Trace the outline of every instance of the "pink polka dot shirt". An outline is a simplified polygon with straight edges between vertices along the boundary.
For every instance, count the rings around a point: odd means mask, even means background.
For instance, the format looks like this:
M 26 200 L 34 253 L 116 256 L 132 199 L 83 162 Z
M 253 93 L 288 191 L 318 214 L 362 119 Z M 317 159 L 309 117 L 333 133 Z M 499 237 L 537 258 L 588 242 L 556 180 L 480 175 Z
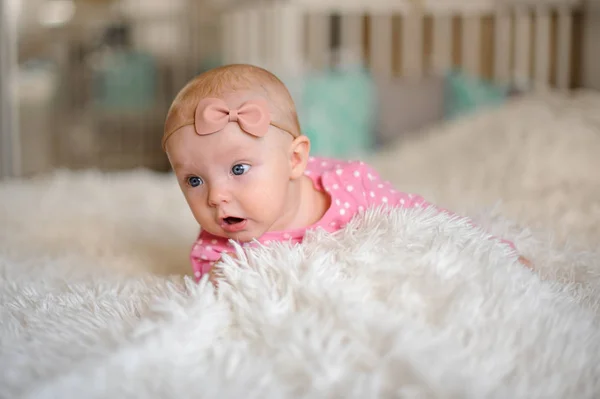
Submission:
M 410 208 L 418 206 L 428 207 L 433 206 L 418 195 L 400 192 L 394 189 L 390 182 L 382 180 L 377 172 L 371 167 L 360 161 L 345 161 L 316 157 L 310 157 L 305 175 L 312 179 L 315 189 L 329 193 L 331 200 L 330 207 L 319 221 L 312 225 L 305 228 L 281 231 L 267 232 L 255 241 L 265 245 L 275 241 L 288 241 L 294 243 L 301 243 L 306 231 L 312 229 L 321 228 L 329 232 L 333 232 L 342 228 L 358 213 L 372 206 L 385 206 Z M 205 231 L 201 230 L 191 252 L 191 260 L 195 276 L 197 280 L 210 271 L 211 267 L 221 258 L 222 253 L 232 252 L 233 248 L 228 238 L 213 235 Z M 256 243 L 244 243 L 245 247 Z M 512 243 L 504 241 L 513 247 Z

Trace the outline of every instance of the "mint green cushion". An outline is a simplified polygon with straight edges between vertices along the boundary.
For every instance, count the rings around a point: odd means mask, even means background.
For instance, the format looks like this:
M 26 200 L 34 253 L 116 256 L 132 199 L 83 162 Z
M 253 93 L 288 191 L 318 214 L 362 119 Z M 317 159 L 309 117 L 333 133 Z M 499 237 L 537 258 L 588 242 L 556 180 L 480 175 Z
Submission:
M 501 86 L 485 80 L 473 77 L 458 71 L 453 71 L 446 76 L 444 99 L 445 119 L 451 119 L 470 114 L 480 109 L 492 107 L 500 105 L 504 103 L 508 97 L 509 91 L 508 87 Z
M 297 79 L 283 79 L 293 93 L 297 108 L 302 131 L 311 141 L 311 153 L 315 155 L 335 157 L 351 157 L 366 153 L 373 147 L 374 142 L 375 88 L 371 77 L 361 68 L 356 68 L 307 74 Z
M 157 91 L 157 73 L 155 61 L 151 55 L 139 52 L 129 51 L 113 52 L 105 64 L 105 68 L 97 72 L 94 78 L 94 98 L 96 106 L 107 111 L 138 111 L 152 108 L 155 104 Z

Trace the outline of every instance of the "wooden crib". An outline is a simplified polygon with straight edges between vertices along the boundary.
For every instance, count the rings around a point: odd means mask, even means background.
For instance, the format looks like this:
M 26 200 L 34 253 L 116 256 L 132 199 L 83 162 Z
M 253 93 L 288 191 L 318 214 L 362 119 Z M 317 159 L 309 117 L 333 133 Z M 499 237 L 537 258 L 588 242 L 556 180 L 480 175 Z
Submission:
M 250 0 L 229 3 L 222 16 L 223 56 L 226 63 L 251 63 L 279 71 L 296 71 L 302 68 L 322 69 L 339 63 L 359 61 L 368 66 L 371 72 L 379 77 L 417 79 L 427 75 L 443 73 L 451 69 L 459 69 L 469 74 L 523 89 L 545 90 L 551 87 L 566 90 L 572 88 L 577 79 L 579 31 L 580 24 L 576 23 L 582 7 L 581 0 L 292 0 L 286 1 Z

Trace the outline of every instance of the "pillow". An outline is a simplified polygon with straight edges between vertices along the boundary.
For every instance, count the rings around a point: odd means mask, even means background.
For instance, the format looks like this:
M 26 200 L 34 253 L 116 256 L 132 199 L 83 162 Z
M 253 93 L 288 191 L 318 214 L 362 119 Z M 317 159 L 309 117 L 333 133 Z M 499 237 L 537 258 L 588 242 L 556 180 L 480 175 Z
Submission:
M 427 77 L 422 79 L 416 80 L 401 78 L 384 78 L 376 80 L 377 92 L 377 129 L 376 138 L 379 145 L 383 145 L 395 141 L 434 123 L 444 119 L 444 77 Z
M 451 71 L 446 77 L 444 96 L 445 109 L 444 114 L 446 119 L 453 119 L 470 114 L 481 109 L 497 106 L 503 104 L 509 96 L 509 87 L 505 87 L 486 80 L 473 77 L 459 71 Z
M 351 68 L 346 68 L 319 72 L 308 72 L 296 78 L 282 79 L 290 89 L 295 100 L 302 132 L 311 139 L 311 153 L 321 156 L 349 158 L 370 152 L 374 143 L 375 90 L 371 76 L 361 67 Z
M 131 111 L 145 111 L 150 110 L 156 105 L 157 81 L 158 70 L 154 58 L 150 55 L 142 52 L 132 51 L 112 52 L 104 61 L 103 67 L 95 71 L 93 81 L 94 104 L 104 111 L 114 112 Z

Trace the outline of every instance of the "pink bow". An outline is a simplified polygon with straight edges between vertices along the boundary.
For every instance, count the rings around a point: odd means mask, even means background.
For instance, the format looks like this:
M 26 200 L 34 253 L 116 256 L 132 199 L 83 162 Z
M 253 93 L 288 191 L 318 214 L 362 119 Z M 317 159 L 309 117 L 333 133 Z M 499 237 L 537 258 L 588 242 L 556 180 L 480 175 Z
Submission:
M 257 137 L 262 137 L 267 133 L 270 122 L 270 116 L 268 102 L 262 98 L 250 100 L 241 105 L 238 109 L 230 109 L 223 100 L 215 98 L 205 98 L 199 102 L 195 114 L 195 126 L 196 132 L 200 135 L 204 135 L 211 134 L 223 129 L 229 122 L 237 122 L 242 130 Z

